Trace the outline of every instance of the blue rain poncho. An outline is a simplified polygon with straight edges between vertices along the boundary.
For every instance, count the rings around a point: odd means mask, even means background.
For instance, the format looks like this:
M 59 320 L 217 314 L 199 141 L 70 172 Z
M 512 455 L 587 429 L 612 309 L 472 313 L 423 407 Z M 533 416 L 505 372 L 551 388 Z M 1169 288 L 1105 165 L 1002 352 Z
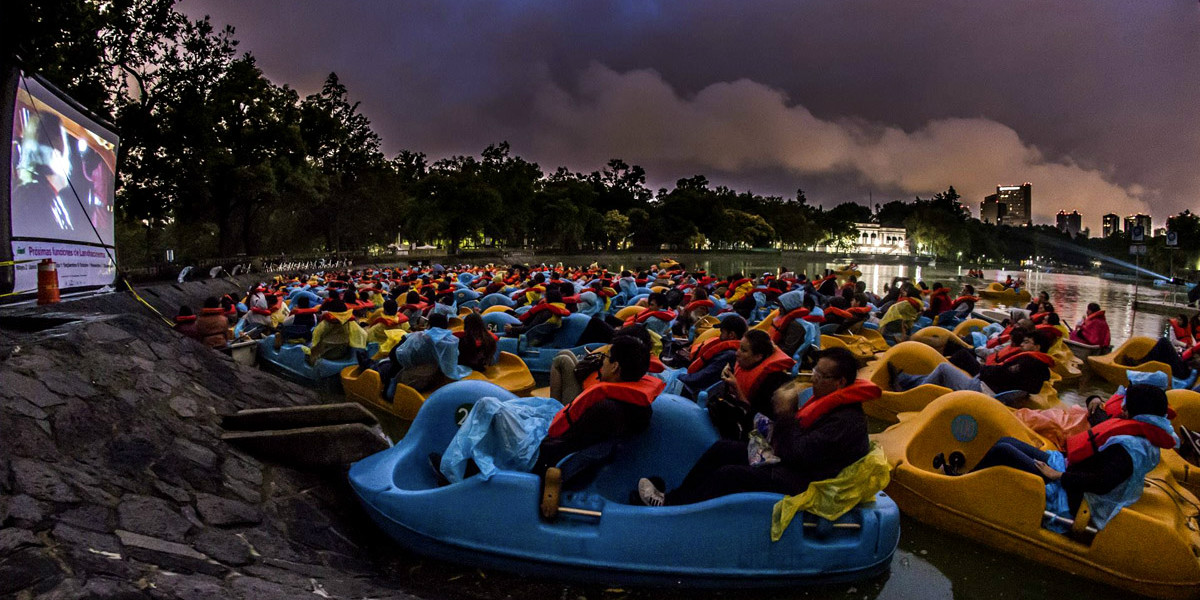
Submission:
M 529 472 L 537 459 L 540 444 L 547 434 L 551 422 L 563 405 L 558 401 L 548 398 L 517 398 L 501 401 L 493 397 L 484 397 L 477 401 L 442 456 L 440 471 L 452 482 L 463 481 L 468 459 L 473 460 L 479 469 L 481 478 L 487 480 L 499 470 Z

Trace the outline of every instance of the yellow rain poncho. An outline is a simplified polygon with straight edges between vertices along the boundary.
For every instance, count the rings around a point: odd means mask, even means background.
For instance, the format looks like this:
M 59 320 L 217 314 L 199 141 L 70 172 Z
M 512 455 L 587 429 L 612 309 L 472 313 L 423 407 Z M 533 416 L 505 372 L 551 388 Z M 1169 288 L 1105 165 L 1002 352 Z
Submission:
M 344 343 L 352 348 L 365 349 L 367 342 L 367 335 L 365 330 L 354 320 L 353 311 L 348 310 L 340 313 L 327 312 L 319 324 L 313 329 L 311 346 L 315 347 L 324 340 L 328 344 L 339 344 Z M 305 347 L 305 352 L 309 354 L 311 347 Z
M 877 327 L 882 330 L 890 323 L 894 321 L 900 321 L 902 325 L 902 331 L 907 332 L 916 321 L 919 315 L 918 309 L 909 302 L 903 299 L 899 299 L 891 305 L 888 310 L 880 320 Z
M 772 516 L 771 535 L 772 541 L 778 541 L 797 513 L 801 511 L 808 512 L 831 521 L 836 520 L 859 504 L 873 499 L 877 493 L 885 488 L 890 480 L 890 466 L 880 445 L 873 441 L 867 455 L 844 469 L 835 478 L 812 482 L 802 494 L 786 497 L 775 504 Z

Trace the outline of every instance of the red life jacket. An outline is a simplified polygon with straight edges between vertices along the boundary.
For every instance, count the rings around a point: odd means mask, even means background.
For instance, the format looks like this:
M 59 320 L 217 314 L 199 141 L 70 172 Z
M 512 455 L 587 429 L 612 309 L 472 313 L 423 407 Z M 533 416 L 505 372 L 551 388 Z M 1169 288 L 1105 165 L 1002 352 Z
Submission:
M 1009 364 L 1021 357 L 1030 357 L 1035 359 L 1049 367 L 1053 367 L 1055 363 L 1054 358 L 1046 354 L 1039 351 L 1026 351 L 1022 352 L 1017 352 L 1009 355 L 996 363 L 1000 366 L 1004 366 Z
M 872 400 L 881 397 L 881 389 L 869 380 L 857 379 L 848 386 L 835 391 L 820 398 L 811 400 L 797 411 L 796 418 L 802 428 L 808 428 L 822 417 L 834 409 L 841 406 Z
M 748 278 L 741 278 L 729 284 L 725 296 L 726 298 L 730 298 L 736 293 L 738 288 L 744 284 L 752 281 Z
M 1047 324 L 1040 324 L 1035 327 L 1035 330 L 1039 331 L 1048 336 L 1052 342 L 1062 336 L 1062 331 L 1055 326 Z
M 696 300 L 691 302 L 684 306 L 684 313 L 690 313 L 699 308 L 705 308 L 711 311 L 716 305 L 710 300 L 705 299 L 703 300 Z
M 527 311 L 518 317 L 521 322 L 525 322 L 535 314 L 545 311 L 549 311 L 561 317 L 564 317 L 570 314 L 570 311 L 556 303 L 554 304 L 548 303 L 543 300 L 540 301 Z
M 765 377 L 772 373 L 790 370 L 796 361 L 776 347 L 773 353 L 751 369 L 744 369 L 739 365 L 735 367 L 734 372 L 738 387 L 742 394 L 741 401 L 748 404 Z
M 1115 418 L 1120 416 L 1123 409 L 1125 394 L 1114 394 L 1109 400 L 1105 402 L 1104 409 L 1109 416 Z M 1170 420 L 1174 420 L 1177 415 L 1176 411 L 1168 405 L 1166 417 Z
M 649 365 L 648 370 L 649 373 L 661 373 L 665 371 L 666 367 L 659 357 L 655 356 L 651 356 Z
M 974 303 L 978 302 L 979 298 L 976 296 L 960 296 L 954 300 L 951 305 L 952 309 L 956 308 L 962 304 L 967 302 Z
M 850 307 L 847 311 L 853 316 L 860 316 L 869 315 L 871 308 L 868 306 L 861 306 L 857 307 Z
M 1035 324 L 1040 324 L 1047 318 L 1050 313 L 1042 311 L 1031 315 L 1030 317 L 1031 321 Z
M 399 307 L 399 311 L 406 312 L 415 311 L 419 313 L 423 312 L 430 306 L 424 302 L 420 302 L 417 304 L 404 304 Z
M 299 308 L 293 309 L 288 313 L 294 315 L 301 315 L 310 314 L 317 315 L 320 311 L 320 307 L 311 307 L 309 308 Z
M 987 356 L 984 364 L 991 365 L 995 365 L 1000 364 L 1008 358 L 1020 353 L 1021 351 L 1019 346 L 1010 346 Z
M 853 315 L 847 310 L 831 306 L 824 309 L 825 314 L 830 316 L 837 317 L 843 319 L 850 319 Z
M 177 324 L 181 324 L 192 323 L 196 321 L 197 317 L 196 315 L 179 315 L 174 318 L 174 322 Z
M 741 345 L 741 340 L 723 340 L 715 338 L 711 341 L 705 342 L 699 349 L 697 356 L 688 367 L 687 373 L 695 373 L 702 369 L 716 355 L 729 350 L 735 350 Z
M 929 299 L 930 309 L 934 312 L 939 314 L 950 309 L 951 305 L 948 288 L 941 288 L 932 292 Z
M 668 310 L 644 310 L 626 319 L 624 323 L 627 326 L 637 323 L 645 323 L 649 318 L 654 317 L 664 321 L 669 322 L 676 318 L 676 312 Z
M 572 424 L 580 419 L 589 408 L 606 399 L 610 399 L 638 406 L 649 406 L 665 387 L 665 382 L 657 378 L 647 375 L 634 382 L 598 382 L 585 388 L 576 398 L 560 409 L 551 422 L 547 436 L 553 438 L 563 437 L 569 430 Z
M 777 342 L 783 337 L 784 333 L 793 321 L 799 318 L 806 318 L 810 313 L 809 309 L 805 308 L 797 308 L 775 319 L 772 325 L 771 337 L 773 342 Z
M 1190 331 L 1186 323 L 1181 325 L 1175 317 L 1169 320 L 1172 329 L 1176 338 L 1190 347 L 1193 343 L 1193 339 Z
M 1086 431 L 1071 436 L 1067 441 L 1067 465 L 1078 463 L 1092 456 L 1112 437 L 1122 435 L 1136 435 L 1146 439 L 1159 448 L 1167 449 L 1175 447 L 1175 440 L 1170 434 L 1161 428 L 1150 424 L 1130 419 L 1112 418 Z
M 992 348 L 1008 342 L 1011 338 L 1011 333 L 1015 325 L 1008 325 L 998 337 L 989 339 L 986 345 L 987 348 Z
M 542 285 L 537 285 L 525 289 L 519 290 L 511 294 L 510 297 L 514 301 L 519 299 L 522 296 L 529 292 L 540 293 L 545 293 L 545 289 Z
M 370 321 L 368 326 L 372 326 L 381 323 L 389 327 L 400 325 L 409 321 L 407 316 L 398 313 L 397 315 L 381 315 Z

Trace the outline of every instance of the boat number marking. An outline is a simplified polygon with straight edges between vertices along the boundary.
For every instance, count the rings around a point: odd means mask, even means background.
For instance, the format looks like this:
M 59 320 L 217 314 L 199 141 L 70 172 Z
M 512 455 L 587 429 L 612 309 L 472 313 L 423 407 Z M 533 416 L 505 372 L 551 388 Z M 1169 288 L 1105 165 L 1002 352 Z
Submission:
M 968 443 L 972 441 L 976 438 L 978 431 L 978 424 L 976 420 L 973 416 L 966 414 L 960 414 L 954 418 L 951 424 L 951 430 L 954 437 L 959 443 Z
M 471 404 L 462 404 L 455 411 L 455 424 L 460 427 L 461 427 L 467 418 L 473 405 Z

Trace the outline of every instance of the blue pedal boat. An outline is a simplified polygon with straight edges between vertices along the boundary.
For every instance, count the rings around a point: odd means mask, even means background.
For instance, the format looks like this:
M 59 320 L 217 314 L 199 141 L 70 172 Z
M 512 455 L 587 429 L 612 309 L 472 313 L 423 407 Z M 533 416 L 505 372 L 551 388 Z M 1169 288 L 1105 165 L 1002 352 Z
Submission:
M 339 360 L 319 359 L 313 366 L 307 362 L 308 354 L 304 352 L 303 346 L 298 344 L 283 344 L 278 352 L 274 346 L 274 334 L 260 339 L 258 343 L 258 357 L 269 370 L 298 383 L 311 386 L 336 381 L 342 370 L 348 366 L 357 366 L 357 362 L 353 355 Z M 378 350 L 378 344 L 370 343 L 367 350 L 369 356 Z
M 565 482 L 558 515 L 549 521 L 540 515 L 541 478 L 526 472 L 500 471 L 486 481 L 477 476 L 439 488 L 428 455 L 444 451 L 475 400 L 483 396 L 511 399 L 513 395 L 487 382 L 466 381 L 449 384 L 428 397 L 404 439 L 392 448 L 351 465 L 349 479 L 367 512 L 387 534 L 412 552 L 452 562 L 554 579 L 613 585 L 728 588 L 770 587 L 860 580 L 887 570 L 899 538 L 899 512 L 894 502 L 881 492 L 873 502 L 860 505 L 833 523 L 808 514 L 798 515 L 777 543 L 770 540 L 772 509 L 782 495 L 766 493 L 736 494 L 686 506 L 650 507 L 629 504 L 629 497 L 639 478 L 653 473 L 664 478 L 670 488 L 677 487 L 693 464 L 717 437 L 705 410 L 681 396 L 662 395 L 656 400 L 650 429 L 617 449 L 592 477 Z
M 532 373 L 548 374 L 554 357 L 562 350 L 568 349 L 579 357 L 604 345 L 603 343 L 577 344 L 591 318 L 578 312 L 563 317 L 561 326 L 549 342 L 539 346 L 530 346 L 524 335 L 517 337 L 501 337 L 498 342 L 499 350 L 514 354 L 521 358 Z M 492 317 L 493 320 L 501 317 Z

